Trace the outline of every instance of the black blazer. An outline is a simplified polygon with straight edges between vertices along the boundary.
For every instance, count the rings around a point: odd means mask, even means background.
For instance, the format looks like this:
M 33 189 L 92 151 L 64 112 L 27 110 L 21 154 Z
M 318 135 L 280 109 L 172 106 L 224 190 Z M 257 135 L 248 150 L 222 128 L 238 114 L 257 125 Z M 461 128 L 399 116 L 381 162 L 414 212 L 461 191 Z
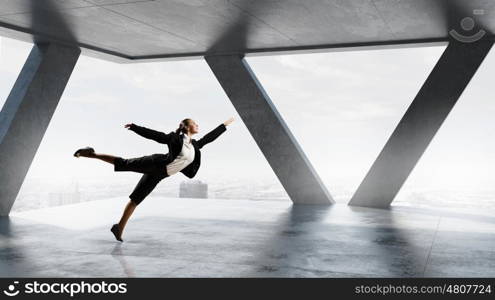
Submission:
M 161 157 L 157 163 L 162 164 L 165 170 L 167 164 L 171 163 L 181 152 L 183 144 L 183 134 L 178 134 L 174 131 L 167 134 L 140 126 L 133 124 L 128 128 L 139 135 L 163 144 L 168 144 L 169 152 Z M 224 132 L 226 131 L 226 127 L 223 123 L 205 135 L 200 140 L 191 139 L 191 142 L 195 150 L 195 156 L 193 161 L 186 167 L 180 171 L 186 176 L 190 178 L 194 177 L 199 169 L 201 161 L 200 149 L 205 145 L 213 141 Z

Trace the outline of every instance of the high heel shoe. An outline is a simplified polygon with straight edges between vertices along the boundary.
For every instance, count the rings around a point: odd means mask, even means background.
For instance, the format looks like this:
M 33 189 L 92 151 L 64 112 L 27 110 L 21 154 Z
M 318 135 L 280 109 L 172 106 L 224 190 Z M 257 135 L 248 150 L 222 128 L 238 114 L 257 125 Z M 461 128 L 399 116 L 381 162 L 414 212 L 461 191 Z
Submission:
M 123 242 L 122 238 L 120 236 L 120 230 L 118 224 L 114 224 L 111 228 L 110 230 L 114 235 L 116 239 L 117 240 L 121 242 Z
M 95 150 L 93 148 L 89 147 L 86 147 L 84 148 L 79 149 L 74 153 L 74 157 L 87 156 L 95 153 Z

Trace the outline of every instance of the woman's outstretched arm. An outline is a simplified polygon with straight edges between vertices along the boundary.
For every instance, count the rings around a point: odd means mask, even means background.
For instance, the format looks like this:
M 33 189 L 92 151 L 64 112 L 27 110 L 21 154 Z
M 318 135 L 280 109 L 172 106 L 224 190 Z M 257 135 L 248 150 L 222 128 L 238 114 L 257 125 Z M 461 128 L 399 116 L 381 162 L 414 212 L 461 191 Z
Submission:
M 127 128 L 132 131 L 145 138 L 153 140 L 159 143 L 166 144 L 169 142 L 172 135 L 172 133 L 166 134 L 162 132 L 153 130 L 151 129 L 136 125 L 137 124 L 129 123 L 131 124 L 127 124 L 123 127 Z
M 226 131 L 226 126 L 233 122 L 234 118 L 233 117 L 218 126 L 214 129 L 198 140 L 198 146 L 200 149 L 205 145 L 212 142 L 217 138 L 224 132 Z

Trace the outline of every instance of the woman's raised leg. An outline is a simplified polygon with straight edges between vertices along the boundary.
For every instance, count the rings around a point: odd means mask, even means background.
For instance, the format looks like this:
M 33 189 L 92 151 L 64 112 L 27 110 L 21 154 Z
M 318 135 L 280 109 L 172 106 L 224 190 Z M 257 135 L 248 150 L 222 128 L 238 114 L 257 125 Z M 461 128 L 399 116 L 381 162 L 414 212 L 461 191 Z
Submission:
M 116 156 L 106 154 L 102 154 L 94 153 L 90 156 L 87 157 L 94 158 L 107 162 L 107 163 L 114 164 L 116 157 Z
M 116 156 L 105 154 L 101 154 L 93 152 L 82 152 L 78 154 L 78 157 L 82 157 L 93 158 L 98 159 L 111 164 L 114 164 Z

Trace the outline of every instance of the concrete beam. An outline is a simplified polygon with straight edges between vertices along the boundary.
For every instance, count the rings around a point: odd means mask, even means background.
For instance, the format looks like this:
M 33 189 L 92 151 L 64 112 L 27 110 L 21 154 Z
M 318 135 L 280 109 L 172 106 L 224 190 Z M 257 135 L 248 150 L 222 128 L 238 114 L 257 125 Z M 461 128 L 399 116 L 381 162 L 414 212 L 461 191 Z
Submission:
M 239 55 L 228 55 L 226 56 L 207 56 L 205 59 L 229 98 L 281 183 L 295 204 L 330 204 L 334 202 L 330 194 L 327 190 L 271 100 L 243 57 Z
M 444 121 L 493 45 L 493 41 L 482 40 L 472 44 L 451 41 L 437 63 L 379 155 L 349 203 L 349 205 L 382 208 L 388 208 L 391 203 Z
M 52 44 L 34 46 L 0 113 L 0 216 L 7 216 L 11 209 L 38 148 L 64 90 L 75 65 L 80 54 L 80 49 Z

